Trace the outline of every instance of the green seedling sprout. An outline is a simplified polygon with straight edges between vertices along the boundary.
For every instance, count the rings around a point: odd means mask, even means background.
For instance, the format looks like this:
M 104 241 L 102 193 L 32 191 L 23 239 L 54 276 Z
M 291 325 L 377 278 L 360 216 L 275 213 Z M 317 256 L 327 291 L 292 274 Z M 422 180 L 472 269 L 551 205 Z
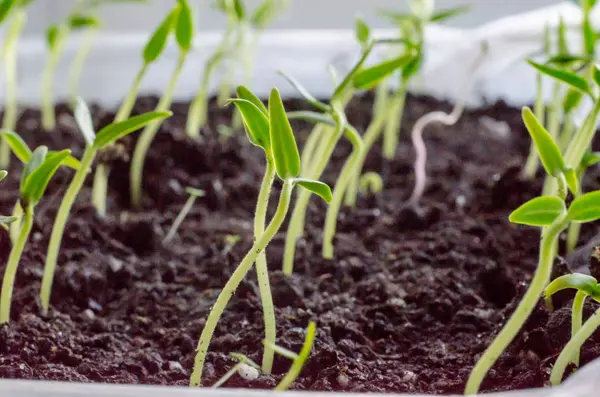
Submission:
M 359 190 L 362 194 L 366 195 L 370 194 L 375 195 L 379 193 L 383 190 L 383 180 L 379 174 L 375 172 L 367 172 L 360 177 L 359 184 Z
M 270 347 L 280 355 L 291 360 L 292 360 L 292 365 L 275 389 L 277 391 L 284 391 L 290 388 L 294 381 L 296 380 L 309 357 L 313 346 L 316 333 L 316 322 L 310 321 L 306 330 L 305 340 L 299 353 L 295 353 L 289 350 L 273 344 Z M 271 342 L 264 341 L 265 346 Z
M 577 293 L 573 301 L 572 310 L 572 318 L 571 337 L 574 337 L 581 328 L 583 320 L 583 308 L 587 297 L 590 297 L 600 303 L 600 287 L 597 281 L 594 277 L 587 275 L 576 273 L 566 275 L 559 277 L 549 284 L 545 291 L 545 298 L 547 307 L 553 311 L 552 295 L 562 290 L 569 289 L 576 289 Z M 579 366 L 579 350 L 577 350 L 570 361 L 577 366 Z M 562 379 L 562 373 L 558 380 Z M 558 384 L 553 382 L 554 385 Z
M 188 214 L 193 206 L 197 198 L 205 196 L 205 192 L 203 190 L 197 189 L 188 186 L 185 190 L 189 197 L 176 218 L 173 223 L 167 234 L 163 240 L 163 245 L 168 244 L 173 238 L 177 232 L 181 224 Z
M 582 325 L 583 309 L 585 300 L 588 296 L 597 302 L 600 302 L 600 286 L 595 278 L 582 274 L 570 274 L 559 278 L 549 285 L 546 291 L 546 296 L 549 297 L 554 293 L 567 288 L 572 288 L 578 291 L 573 303 L 572 316 L 572 331 L 570 340 L 560 353 L 551 373 L 550 381 L 553 386 L 560 384 L 567 366 L 572 362 L 578 367 L 580 350 L 585 341 L 590 338 L 595 331 L 600 327 L 600 308 Z
M 560 187 L 558 196 L 540 196 L 525 203 L 510 215 L 509 220 L 514 223 L 528 225 L 542 228 L 538 265 L 528 289 L 508 321 L 480 358 L 473 369 L 467 383 L 465 394 L 476 394 L 485 375 L 515 337 L 534 309 L 549 282 L 560 234 L 566 229 L 570 222 L 587 223 L 600 219 L 600 191 L 580 195 L 573 200 L 568 208 L 565 202 L 568 191 L 574 192 L 579 191 L 579 183 L 572 168 L 568 166 L 552 136 L 541 124 L 530 109 L 526 107 L 523 110 L 523 120 L 537 148 L 542 164 L 548 175 L 557 179 Z M 574 355 L 570 354 L 567 358 L 570 360 Z
M 110 124 L 103 128 L 96 134 L 88 107 L 82 99 L 78 98 L 75 110 L 75 119 L 86 143 L 86 147 L 81 159 L 81 163 L 64 195 L 55 219 L 48 247 L 40 295 L 42 310 L 45 316 L 49 310 L 51 290 L 59 252 L 66 224 L 68 220 L 72 206 L 83 185 L 98 151 L 119 139 L 151 123 L 171 116 L 172 112 L 150 112 L 116 123 Z
M 178 0 L 177 4 L 170 13 L 175 14 L 172 21 L 172 26 L 167 25 L 169 30 L 173 27 L 179 50 L 179 57 L 167 88 L 160 99 L 154 111 L 161 112 L 168 111 L 172 103 L 175 89 L 183 68 L 185 62 L 192 47 L 194 35 L 194 23 L 192 10 L 187 0 Z M 146 156 L 151 144 L 159 130 L 162 124 L 162 120 L 156 120 L 145 127 L 135 147 L 130 170 L 130 188 L 131 204 L 133 208 L 140 208 L 142 199 L 142 183 L 143 169 Z
M 9 24 L 7 34 L 0 53 L 0 59 L 3 63 L 4 67 L 4 80 L 6 85 L 4 113 L 1 128 L 7 130 L 15 130 L 18 117 L 18 104 L 17 49 L 19 40 L 27 19 L 26 7 L 31 3 L 31 0 L 3 0 L 0 4 L 0 26 L 4 20 L 8 20 Z M 10 163 L 10 149 L 6 142 L 0 140 L 0 167 L 7 168 Z
M 439 123 L 449 127 L 456 124 L 462 115 L 466 104 L 467 98 L 470 92 L 470 87 L 473 83 L 475 74 L 484 60 L 487 54 L 487 43 L 482 43 L 480 53 L 472 66 L 468 71 L 467 77 L 468 81 L 467 87 L 460 98 L 457 101 L 451 113 L 448 114 L 442 111 L 435 111 L 425 114 L 417 120 L 412 129 L 411 136 L 416 155 L 414 164 L 415 172 L 415 185 L 410 198 L 407 204 L 410 206 L 418 206 L 419 201 L 424 193 L 427 179 L 426 168 L 427 150 L 423 138 L 423 132 L 428 125 L 435 123 Z
M 246 356 L 238 353 L 230 353 L 230 356 L 239 362 L 236 364 L 213 385 L 212 388 L 218 388 L 223 385 L 236 374 L 239 373 L 241 374 L 246 373 L 244 378 L 257 376 L 260 372 L 260 366 Z
M 268 163 L 271 157 L 277 175 L 283 182 L 283 186 L 275 213 L 264 230 L 259 236 L 255 236 L 255 240 L 251 248 L 233 273 L 216 300 L 207 319 L 199 340 L 193 369 L 190 379 L 190 386 L 200 386 L 203 368 L 210 342 L 219 320 L 229 301 L 240 283 L 280 228 L 286 217 L 294 187 L 298 185 L 320 196 L 327 202 L 331 201 L 332 195 L 330 188 L 324 183 L 314 180 L 298 178 L 301 168 L 300 157 L 291 126 L 288 119 L 278 90 L 274 88 L 270 94 L 267 114 L 264 113 L 264 106 L 254 101 L 255 95 L 247 96 L 251 100 L 239 98 L 232 100 L 240 111 L 244 120 L 246 133 L 251 143 L 262 148 Z M 273 308 L 262 308 L 267 322 L 267 315 Z M 260 197 L 256 208 L 266 207 L 266 202 L 261 202 Z M 264 294 L 261 298 L 264 306 L 266 300 Z M 268 176 L 265 172 L 267 181 L 263 186 L 268 185 Z M 259 280 L 261 271 L 257 269 Z M 255 228 L 259 222 L 255 222 Z
M 120 122 L 129 118 L 138 95 L 142 81 L 151 65 L 155 63 L 162 55 L 166 47 L 167 41 L 176 24 L 179 13 L 179 9 L 174 9 L 165 17 L 150 36 L 142 52 L 142 64 L 125 98 L 117 112 L 115 117 L 114 122 Z M 92 192 L 92 202 L 98 213 L 103 218 L 106 214 L 106 206 L 108 190 L 108 181 L 111 169 L 109 162 L 112 153 L 115 149 L 115 145 L 111 144 L 101 151 L 94 176 Z
M 23 218 L 19 236 L 12 248 L 5 268 L 0 295 L 0 324 L 9 323 L 14 283 L 19 263 L 33 225 L 34 211 L 35 207 L 42 197 L 50 180 L 63 162 L 71 155 L 68 149 L 58 152 L 49 152 L 47 146 L 39 146 L 30 155 L 21 175 L 20 192 L 20 198 L 21 206 L 24 210 Z
M 226 14 L 228 23 L 224 34 L 215 51 L 208 59 L 205 64 L 199 90 L 189 107 L 186 128 L 188 136 L 194 139 L 200 139 L 200 131 L 207 121 L 207 110 L 208 96 L 211 79 L 215 71 L 228 59 L 232 60 L 231 64 L 226 69 L 225 78 L 219 87 L 219 105 L 224 105 L 232 90 L 232 75 L 238 63 L 242 61 L 244 66 L 245 84 L 249 83 L 251 78 L 256 42 L 260 34 L 273 19 L 286 8 L 288 0 L 263 0 L 252 13 L 247 12 L 242 0 L 218 0 L 215 5 L 216 9 Z

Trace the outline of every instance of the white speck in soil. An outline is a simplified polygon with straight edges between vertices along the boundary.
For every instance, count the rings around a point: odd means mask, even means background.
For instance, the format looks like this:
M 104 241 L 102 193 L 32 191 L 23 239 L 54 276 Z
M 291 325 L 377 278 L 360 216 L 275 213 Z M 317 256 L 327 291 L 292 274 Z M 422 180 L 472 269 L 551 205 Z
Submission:
M 403 375 L 402 380 L 405 382 L 409 383 L 413 383 L 416 381 L 417 377 L 417 375 L 413 372 L 408 370 L 404 370 L 406 371 L 403 371 Z
M 109 261 L 109 265 L 112 271 L 115 273 L 119 272 L 123 267 L 123 261 L 112 256 L 109 256 L 108 261 Z
M 350 382 L 349 378 L 343 373 L 340 373 L 337 377 L 337 381 L 340 386 L 344 388 L 346 388 L 349 386 Z
M 251 381 L 256 380 L 259 376 L 259 371 L 255 368 L 246 364 L 242 364 L 239 369 L 238 372 L 241 377 L 246 380 Z
M 95 314 L 92 310 L 88 308 L 83 313 L 87 318 L 91 320 L 95 318 Z

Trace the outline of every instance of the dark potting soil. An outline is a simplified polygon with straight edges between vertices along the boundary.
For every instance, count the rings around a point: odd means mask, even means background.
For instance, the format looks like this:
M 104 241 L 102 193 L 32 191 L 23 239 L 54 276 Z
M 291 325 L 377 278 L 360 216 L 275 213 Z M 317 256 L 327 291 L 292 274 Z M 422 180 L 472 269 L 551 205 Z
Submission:
M 408 138 L 415 118 L 431 110 L 452 108 L 431 98 L 409 98 L 404 119 L 401 142 L 394 161 L 382 160 L 378 145 L 367 159 L 367 169 L 382 173 L 386 189 L 375 197 L 361 196 L 355 209 L 344 208 L 339 217 L 335 260 L 322 260 L 320 253 L 325 204 L 312 198 L 304 238 L 299 242 L 294 275 L 286 277 L 280 272 L 285 227 L 267 249 L 280 345 L 298 352 L 309 320 L 316 320 L 318 329 L 314 350 L 295 385 L 295 389 L 440 393 L 461 393 L 475 360 L 506 321 L 526 287 L 537 261 L 539 230 L 509 224 L 507 214 L 540 191 L 541 178 L 527 183 L 518 177 L 530 143 L 518 111 L 501 103 L 466 113 L 455 127 L 430 126 L 426 133 L 430 179 L 420 212 L 401 209 L 413 185 L 413 151 Z M 34 229 L 18 270 L 10 325 L 0 328 L 0 377 L 93 382 L 187 385 L 197 341 L 207 314 L 222 286 L 251 245 L 253 211 L 264 166 L 262 152 L 249 144 L 241 131 L 228 137 L 218 134 L 218 124 L 230 120 L 226 110 L 213 108 L 211 126 L 205 129 L 202 142 L 191 142 L 184 134 L 186 104 L 178 104 L 153 143 L 144 169 L 145 209 L 132 212 L 128 205 L 128 160 L 136 135 L 125 141 L 120 155 L 113 157 L 108 218 L 99 220 L 90 204 L 90 179 L 78 199 L 66 229 L 52 295 L 52 309 L 48 317 L 41 317 L 38 298 L 43 263 L 55 213 L 73 172 L 61 169 L 37 210 Z M 484 390 L 521 389 L 546 385 L 551 366 L 570 335 L 570 292 L 564 292 L 555 299 L 556 312 L 548 313 L 541 301 L 531 319 L 485 380 Z M 203 383 L 210 386 L 235 363 L 227 354 L 240 351 L 258 362 L 262 354 L 263 320 L 254 273 L 249 275 L 232 299 L 218 327 L 208 357 Z M 70 148 L 80 157 L 83 143 L 68 109 L 59 106 L 59 127 L 51 133 L 41 132 L 39 112 L 26 110 L 17 129 L 31 146 L 44 143 L 53 148 Z M 186 199 L 185 186 L 205 189 L 206 197 L 198 200 L 176 238 L 164 247 L 160 241 Z M 9 214 L 17 196 L 20 167 L 14 160 L 9 177 L 0 184 L 0 213 Z M 273 374 L 249 383 L 236 376 L 227 383 L 228 387 L 272 388 L 289 367 L 289 360 L 277 357 Z M 370 118 L 371 99 L 365 98 L 352 102 L 348 112 L 351 121 L 363 131 Z M 344 142 L 337 150 L 323 180 L 333 182 L 350 149 Z M 583 348 L 582 363 L 600 356 L 600 339 L 597 335 Z M 98 127 L 112 119 L 112 112 L 92 107 Z M 135 112 L 151 111 L 157 99 L 145 98 L 137 104 Z M 587 189 L 600 188 L 600 174 L 596 169 L 586 180 Z M 6 232 L 1 232 L 1 263 L 5 262 L 10 246 Z M 582 245 L 597 233 L 597 226 L 584 226 Z M 490 128 L 488 117 L 507 123 L 509 130 Z M 575 268 L 586 264 L 586 251 L 568 266 Z M 310 126 L 298 123 L 298 137 L 301 142 Z M 235 245 L 228 236 L 240 236 Z M 276 203 L 279 184 L 271 201 Z

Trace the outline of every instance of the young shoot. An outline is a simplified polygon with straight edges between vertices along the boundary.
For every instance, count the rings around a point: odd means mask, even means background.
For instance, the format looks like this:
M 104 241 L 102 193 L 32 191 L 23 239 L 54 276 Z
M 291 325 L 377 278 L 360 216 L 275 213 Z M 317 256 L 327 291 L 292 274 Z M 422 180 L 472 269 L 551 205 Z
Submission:
M 4 65 L 5 99 L 4 111 L 1 129 L 15 131 L 18 117 L 18 102 L 17 49 L 19 40 L 27 19 L 26 9 L 32 0 L 4 0 L 0 5 L 0 26 L 4 20 L 8 20 L 9 24 L 6 36 L 0 51 L 0 59 Z M 7 168 L 10 163 L 10 149 L 6 142 L 2 140 L 0 143 L 0 168 Z
M 553 138 L 537 119 L 529 108 L 525 107 L 522 112 L 525 125 L 537 147 L 541 162 L 548 175 L 557 179 L 560 187 L 559 196 L 540 196 L 525 203 L 510 215 L 509 220 L 514 223 L 533 226 L 542 228 L 538 265 L 528 289 L 508 321 L 480 358 L 473 369 L 467 383 L 465 394 L 476 394 L 486 374 L 514 338 L 532 313 L 549 282 L 553 263 L 557 250 L 559 235 L 566 229 L 570 222 L 586 223 L 600 219 L 600 191 L 580 195 L 573 200 L 568 208 L 565 202 L 568 190 L 575 192 L 579 190 L 579 183 L 572 168 L 568 166 Z M 569 361 L 574 355 L 570 354 L 568 357 Z
M 367 172 L 360 177 L 359 184 L 359 191 L 364 195 L 369 195 L 367 194 L 375 195 L 379 193 L 383 190 L 383 180 L 379 174 L 375 172 Z
M 205 192 L 202 190 L 190 187 L 186 187 L 185 192 L 190 196 L 182 208 L 162 242 L 164 246 L 169 243 L 173 238 L 176 234 L 181 224 L 188 214 L 192 208 L 197 198 L 205 196 Z
M 244 120 L 246 133 L 250 142 L 264 150 L 268 165 L 271 157 L 276 175 L 284 182 L 276 210 L 267 226 L 259 236 L 255 236 L 255 241 L 222 290 L 212 308 L 207 319 L 199 340 L 193 369 L 190 379 L 190 386 L 200 386 L 204 364 L 210 343 L 218 322 L 230 299 L 241 282 L 275 235 L 279 230 L 286 217 L 294 187 L 298 185 L 320 196 L 327 202 L 331 201 L 332 195 L 330 188 L 320 181 L 298 178 L 301 167 L 300 157 L 291 126 L 288 119 L 278 90 L 274 88 L 271 92 L 266 115 L 264 109 L 264 105 L 255 102 L 254 95 L 246 95 L 250 91 L 237 90 L 242 93 L 239 98 L 232 100 L 240 111 Z M 266 202 L 261 202 L 261 198 L 266 199 L 261 193 L 257 207 L 257 213 L 264 206 L 266 212 Z M 268 308 L 263 307 L 266 321 L 274 321 L 274 316 L 267 318 L 266 313 L 274 311 L 272 307 Z M 263 186 L 268 186 L 269 178 L 265 175 Z M 265 296 L 262 296 L 262 304 L 266 303 Z M 255 222 L 255 232 L 256 227 L 259 222 Z M 274 339 L 268 341 L 274 344 Z M 266 328 L 270 327 L 265 323 Z M 265 365 L 263 361 L 263 370 Z
M 119 139 L 157 120 L 161 120 L 171 116 L 171 112 L 150 112 L 116 123 L 110 124 L 103 128 L 96 134 L 88 107 L 82 99 L 78 98 L 75 110 L 75 119 L 86 143 L 86 147 L 82 156 L 81 163 L 63 197 L 56 216 L 48 246 L 40 295 L 43 314 L 46 315 L 49 309 L 51 292 L 58 256 L 64 232 L 73 204 L 83 185 L 98 151 Z
M 44 195 L 47 185 L 59 167 L 71 155 L 68 149 L 58 152 L 49 152 L 47 146 L 40 146 L 31 153 L 27 153 L 28 158 L 22 172 L 20 186 L 20 202 L 23 209 L 23 217 L 19 235 L 11 250 L 5 269 L 0 296 L 0 324 L 9 323 L 14 283 L 21 256 L 26 245 L 33 225 L 34 211 L 35 207 Z M 9 133 L 3 131 L 3 135 Z
M 207 123 L 207 107 L 209 90 L 212 76 L 217 69 L 229 58 L 232 62 L 226 67 L 225 77 L 219 88 L 220 105 L 223 105 L 231 93 L 232 84 L 231 80 L 232 74 L 239 62 L 243 62 L 245 84 L 249 84 L 252 73 L 253 62 L 256 43 L 260 34 L 272 20 L 286 8 L 287 0 L 263 0 L 252 13 L 247 12 L 242 0 L 218 0 L 215 7 L 226 15 L 228 23 L 225 31 L 215 51 L 205 63 L 198 93 L 190 105 L 186 127 L 187 135 L 194 139 L 200 139 L 200 131 Z
M 163 53 L 172 30 L 175 26 L 179 11 L 176 8 L 167 15 L 150 36 L 142 52 L 142 64 L 135 77 L 129 90 L 116 114 L 115 118 L 113 122 L 120 122 L 129 118 L 130 116 L 139 92 L 141 83 L 151 65 L 159 59 Z M 116 151 L 115 144 L 110 144 L 99 153 L 97 166 L 94 175 L 92 194 L 92 202 L 98 213 L 102 218 L 106 215 L 108 188 L 108 181 L 111 169 L 110 164 L 110 160 L 115 156 L 111 155 Z
M 440 123 L 446 126 L 451 126 L 457 123 L 463 113 L 468 96 L 470 92 L 470 87 L 473 83 L 475 74 L 487 54 L 487 44 L 483 43 L 481 47 L 481 52 L 470 69 L 468 70 L 467 77 L 468 83 L 463 94 L 457 101 L 451 113 L 448 114 L 442 111 L 435 111 L 425 114 L 417 120 L 412 129 L 411 136 L 416 155 L 414 164 L 415 172 L 415 185 L 410 198 L 407 204 L 410 206 L 418 206 L 419 201 L 424 193 L 427 179 L 426 168 L 427 150 L 423 138 L 423 132 L 428 125 L 435 123 Z
M 230 353 L 230 356 L 239 362 L 236 364 L 213 385 L 212 388 L 218 388 L 223 385 L 236 374 L 238 374 L 243 378 L 247 380 L 253 380 L 257 379 L 260 374 L 260 367 L 254 362 L 246 356 L 238 353 Z
M 283 391 L 288 390 L 299 375 L 303 367 L 310 355 L 313 346 L 316 333 L 316 322 L 310 321 L 305 333 L 305 340 L 300 352 L 297 354 L 287 349 L 278 346 L 274 344 L 271 344 L 271 348 L 280 355 L 291 360 L 292 360 L 292 365 L 286 374 L 275 388 L 276 391 Z M 264 341 L 265 346 L 271 343 Z
M 174 29 L 175 37 L 179 50 L 179 56 L 174 70 L 166 90 L 160 99 L 155 109 L 156 112 L 161 112 L 168 111 L 172 103 L 175 89 L 187 57 L 192 47 L 194 35 L 194 23 L 192 10 L 187 0 L 179 0 L 170 13 L 174 14 L 171 20 L 172 25 L 167 24 L 165 30 L 169 31 Z M 131 204 L 133 208 L 140 208 L 142 201 L 142 184 L 143 168 L 146 156 L 151 144 L 159 130 L 162 124 L 162 119 L 148 124 L 144 129 L 136 144 L 133 155 L 130 171 L 130 188 Z

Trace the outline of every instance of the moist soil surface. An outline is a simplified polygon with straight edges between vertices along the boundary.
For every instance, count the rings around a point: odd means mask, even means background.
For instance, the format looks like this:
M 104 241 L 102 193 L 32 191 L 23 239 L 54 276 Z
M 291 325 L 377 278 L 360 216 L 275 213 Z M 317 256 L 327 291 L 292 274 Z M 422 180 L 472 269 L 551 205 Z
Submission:
M 285 227 L 267 249 L 277 321 L 278 345 L 298 352 L 309 320 L 316 320 L 318 328 L 314 349 L 293 388 L 301 390 L 379 392 L 461 393 L 474 362 L 502 326 L 524 292 L 537 261 L 539 230 L 508 223 L 508 213 L 540 191 L 542 174 L 534 181 L 524 181 L 519 177 L 530 143 L 518 111 L 500 102 L 465 114 L 455 127 L 431 126 L 426 132 L 429 182 L 419 210 L 402 209 L 413 187 L 413 151 L 408 136 L 417 117 L 431 110 L 451 110 L 451 105 L 429 98 L 409 97 L 403 123 L 401 140 L 395 160 L 383 160 L 376 145 L 367 160 L 366 169 L 381 173 L 386 188 L 375 196 L 360 196 L 356 209 L 344 208 L 339 216 L 335 260 L 323 260 L 320 255 L 325 206 L 316 196 L 311 200 L 304 237 L 298 244 L 294 275 L 287 277 L 280 273 Z M 252 244 L 252 218 L 264 165 L 263 152 L 249 144 L 241 131 L 227 137 L 217 125 L 230 121 L 228 111 L 212 106 L 210 126 L 204 129 L 202 142 L 191 142 L 185 135 L 186 104 L 175 104 L 173 117 L 165 122 L 151 149 L 145 165 L 143 210 L 132 210 L 128 203 L 128 158 L 137 135 L 128 138 L 112 161 L 108 217 L 100 220 L 90 204 L 91 177 L 75 204 L 64 237 L 52 294 L 52 308 L 47 317 L 41 316 L 38 296 L 47 246 L 55 214 L 73 171 L 61 169 L 37 208 L 34 229 L 18 270 L 10 325 L 0 328 L 0 377 L 93 382 L 187 385 L 199 336 L 208 313 L 222 286 Z M 555 300 L 555 312 L 549 312 L 540 301 L 531 319 L 485 379 L 484 391 L 538 387 L 547 384 L 550 368 L 569 337 L 571 292 L 562 292 Z M 210 386 L 235 364 L 228 353 L 240 352 L 259 362 L 262 354 L 263 321 L 255 274 L 250 273 L 237 291 L 215 332 L 202 382 Z M 45 144 L 54 149 L 71 148 L 79 158 L 84 144 L 67 107 L 58 106 L 58 129 L 49 133 L 41 131 L 38 111 L 25 110 L 17 128 L 30 146 Z M 198 199 L 175 239 L 165 246 L 160 242 L 186 199 L 185 186 L 205 189 L 206 197 Z M 273 372 L 249 383 L 236 375 L 227 383 L 228 387 L 273 388 L 290 366 L 289 360 L 277 357 Z M 0 209 L 9 215 L 16 200 L 21 167 L 14 158 L 9 176 L 0 186 Z M 362 131 L 370 119 L 372 98 L 356 99 L 348 109 L 349 120 Z M 338 148 L 323 180 L 333 183 L 351 147 L 344 141 Z M 556 268 L 563 272 L 573 269 L 585 272 L 589 246 Z M 582 364 L 600 356 L 600 339 L 597 335 L 582 349 Z M 98 128 L 112 120 L 113 113 L 95 106 L 91 108 Z M 5 263 L 11 245 L 4 230 L 0 237 L 0 262 Z M 137 103 L 135 113 L 152 110 L 157 98 L 144 98 Z M 600 188 L 600 173 L 592 170 L 586 180 L 586 189 Z M 594 225 L 583 228 L 582 245 L 598 233 Z M 302 143 L 310 126 L 297 123 L 298 139 Z M 270 204 L 275 204 L 280 186 L 278 182 Z M 297 102 L 289 102 L 288 109 L 302 108 Z

